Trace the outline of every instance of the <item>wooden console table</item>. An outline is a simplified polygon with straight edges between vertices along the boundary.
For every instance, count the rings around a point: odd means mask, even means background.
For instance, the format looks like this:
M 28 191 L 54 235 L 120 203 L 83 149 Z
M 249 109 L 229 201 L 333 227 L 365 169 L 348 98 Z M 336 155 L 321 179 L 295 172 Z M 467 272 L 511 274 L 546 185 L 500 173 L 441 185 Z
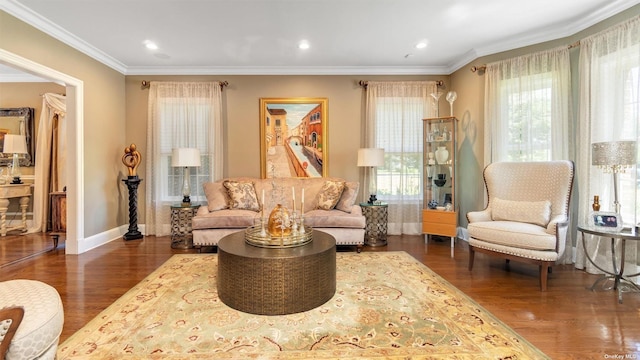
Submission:
M 8 184 L 6 185 L 0 185 L 0 236 L 6 236 L 7 231 L 18 230 L 27 231 L 27 223 L 26 216 L 31 194 L 31 184 Z M 12 198 L 19 198 L 19 200 L 22 216 L 20 225 L 9 227 L 7 227 L 6 220 L 6 215 L 10 202 Z

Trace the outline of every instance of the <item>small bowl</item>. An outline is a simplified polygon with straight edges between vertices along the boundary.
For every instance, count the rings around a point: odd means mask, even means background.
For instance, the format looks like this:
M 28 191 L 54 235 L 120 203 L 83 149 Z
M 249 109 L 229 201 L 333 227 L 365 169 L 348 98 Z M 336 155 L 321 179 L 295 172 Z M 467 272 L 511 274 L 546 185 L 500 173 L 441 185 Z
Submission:
M 443 206 L 438 206 L 437 205 L 436 210 L 443 211 L 445 210 L 445 207 Z
M 435 179 L 434 182 L 436 186 L 441 187 L 445 185 L 446 181 L 446 179 Z

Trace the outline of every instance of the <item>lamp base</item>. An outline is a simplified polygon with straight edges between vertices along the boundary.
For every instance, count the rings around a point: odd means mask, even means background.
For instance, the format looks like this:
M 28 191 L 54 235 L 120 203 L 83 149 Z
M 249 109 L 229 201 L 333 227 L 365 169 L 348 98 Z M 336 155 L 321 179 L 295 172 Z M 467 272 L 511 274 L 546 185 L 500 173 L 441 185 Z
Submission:
M 368 199 L 368 204 L 375 204 L 373 203 L 377 202 L 377 195 L 375 194 L 371 194 L 369 200 Z
M 184 195 L 182 202 L 182 205 L 188 206 L 192 205 L 191 204 L 190 196 L 188 195 Z
M 19 176 L 15 176 L 17 177 L 13 177 L 13 179 L 11 183 L 12 184 L 23 184 L 23 183 L 20 178 Z

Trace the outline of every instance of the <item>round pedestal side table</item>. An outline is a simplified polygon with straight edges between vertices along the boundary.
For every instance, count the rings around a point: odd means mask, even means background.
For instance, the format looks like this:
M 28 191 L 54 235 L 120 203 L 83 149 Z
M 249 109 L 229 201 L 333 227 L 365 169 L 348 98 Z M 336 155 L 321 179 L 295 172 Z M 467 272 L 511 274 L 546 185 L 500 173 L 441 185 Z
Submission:
M 258 315 L 282 315 L 302 312 L 316 308 L 332 298 L 336 290 L 336 248 L 335 239 L 327 233 L 313 230 L 313 240 L 305 245 L 286 248 L 267 248 L 250 245 L 244 240 L 245 231 L 240 231 L 223 237 L 218 243 L 218 274 L 216 282 L 219 299 L 226 305 L 237 310 Z
M 366 220 L 365 235 L 365 245 L 372 246 L 382 246 L 387 245 L 388 214 L 388 204 L 379 202 L 381 203 L 359 203 Z
M 594 292 L 601 283 L 605 289 L 612 289 L 618 293 L 618 302 L 622 304 L 622 292 L 640 292 L 640 287 L 630 278 L 639 276 L 640 272 L 629 274 L 625 274 L 624 270 L 625 262 L 625 247 L 626 241 L 640 241 L 640 235 L 635 228 L 627 229 L 623 229 L 619 231 L 610 231 L 607 229 L 601 229 L 591 226 L 578 226 L 577 230 L 581 233 L 581 237 L 584 251 L 587 258 L 595 267 L 605 274 L 597 279 L 590 288 Z M 585 234 L 593 235 L 599 237 L 610 238 L 611 270 L 598 265 L 590 255 L 586 245 Z M 620 254 L 616 254 L 616 242 L 620 241 Z M 613 284 L 609 288 L 603 285 L 610 280 Z
M 185 205 L 181 204 L 171 205 L 171 247 L 175 249 L 188 249 L 193 248 L 192 225 L 192 219 L 200 206 L 199 204 L 191 204 Z

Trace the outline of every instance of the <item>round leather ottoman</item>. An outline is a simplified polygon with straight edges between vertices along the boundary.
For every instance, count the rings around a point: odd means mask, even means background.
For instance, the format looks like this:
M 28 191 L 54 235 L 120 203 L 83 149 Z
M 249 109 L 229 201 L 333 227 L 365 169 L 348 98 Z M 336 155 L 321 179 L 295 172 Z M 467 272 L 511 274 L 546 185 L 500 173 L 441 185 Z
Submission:
M 8 280 L 0 283 L 0 308 L 15 306 L 20 306 L 24 308 L 24 316 L 12 340 L 6 355 L 6 360 L 27 359 L 55 359 L 57 348 L 64 321 L 64 315 L 62 302 L 56 289 L 49 285 L 35 280 Z

